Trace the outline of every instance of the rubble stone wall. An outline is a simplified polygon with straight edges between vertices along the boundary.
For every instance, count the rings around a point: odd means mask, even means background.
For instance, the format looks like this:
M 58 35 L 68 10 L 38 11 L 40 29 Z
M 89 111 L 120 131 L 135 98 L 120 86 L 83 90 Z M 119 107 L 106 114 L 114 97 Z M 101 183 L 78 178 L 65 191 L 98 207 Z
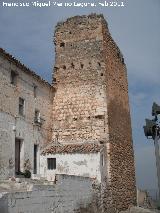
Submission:
M 99 17 L 95 18 L 91 16 L 87 18 L 84 16 L 77 16 L 57 25 L 55 32 L 56 58 L 54 73 L 54 78 L 56 91 L 53 103 L 53 140 L 57 141 L 64 143 L 94 142 L 101 140 L 101 136 L 105 133 L 107 138 L 107 131 L 104 127 L 105 119 L 105 114 L 107 110 L 105 96 L 103 88 L 101 72 L 105 69 L 105 63 L 101 64 L 103 47 L 102 30 L 102 26 L 99 22 Z
M 113 207 L 119 210 L 128 208 L 128 206 L 136 204 L 136 197 L 135 176 L 134 157 L 132 141 L 131 123 L 130 116 L 127 79 L 126 66 L 122 55 L 119 49 L 116 44 L 113 40 L 108 30 L 107 24 L 104 19 L 102 22 L 102 29 L 104 41 L 103 42 L 103 60 L 104 58 L 106 68 L 105 73 L 105 80 L 107 100 L 108 123 L 107 125 L 109 129 L 109 139 L 108 144 L 107 155 L 110 160 L 110 170 L 109 183 L 107 186 L 111 192 L 109 193 L 112 198 L 112 207 Z
M 54 71 L 54 78 L 56 90 L 53 106 L 53 141 L 63 143 L 96 142 L 102 145 L 101 153 L 104 158 L 104 164 L 102 170 L 102 196 L 103 194 L 102 205 L 105 211 L 116 212 L 117 208 L 119 210 L 127 209 L 129 205 L 136 204 L 136 198 L 135 175 L 130 116 L 129 108 L 128 91 L 126 68 L 122 54 L 110 35 L 107 24 L 102 15 L 92 14 L 88 16 L 78 16 L 70 18 L 66 21 L 57 25 L 55 33 L 56 55 L 56 61 Z

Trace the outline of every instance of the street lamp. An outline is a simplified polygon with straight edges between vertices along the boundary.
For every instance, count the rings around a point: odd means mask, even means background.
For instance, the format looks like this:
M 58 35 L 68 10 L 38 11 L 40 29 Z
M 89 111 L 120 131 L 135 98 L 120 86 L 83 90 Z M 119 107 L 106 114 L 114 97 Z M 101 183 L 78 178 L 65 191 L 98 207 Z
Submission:
M 152 106 L 152 116 L 154 116 L 154 120 L 146 119 L 145 118 L 146 124 L 147 125 L 143 126 L 144 130 L 144 133 L 146 137 L 150 139 L 150 138 L 154 140 L 155 152 L 156 159 L 157 175 L 158 181 L 159 197 L 160 200 L 160 159 L 159 146 L 158 141 L 160 138 L 160 127 L 158 123 L 158 115 L 160 115 L 160 106 L 154 102 Z

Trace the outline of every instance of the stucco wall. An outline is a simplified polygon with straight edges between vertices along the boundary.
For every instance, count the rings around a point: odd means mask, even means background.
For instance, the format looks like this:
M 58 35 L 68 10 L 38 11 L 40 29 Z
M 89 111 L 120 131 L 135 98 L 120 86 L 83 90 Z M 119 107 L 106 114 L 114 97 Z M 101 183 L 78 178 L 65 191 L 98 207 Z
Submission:
M 101 182 L 101 176 L 100 169 L 101 171 L 100 158 L 100 153 L 96 153 L 82 154 L 72 153 L 74 154 L 51 154 L 43 156 L 44 155 L 40 156 L 40 171 L 41 175 L 45 177 L 49 180 L 54 180 L 55 176 L 55 174 L 62 174 L 73 175 L 82 176 L 86 177 L 95 178 L 100 182 Z M 47 158 L 56 158 L 56 169 L 54 170 L 48 170 L 47 165 Z
M 13 127 L 15 123 L 15 119 L 10 115 L 6 113 L 0 112 L 0 179 L 4 179 L 9 176 L 12 176 L 14 173 L 14 154 L 15 148 L 14 150 L 15 136 L 15 132 L 13 131 Z
M 24 168 L 24 163 L 28 160 L 30 170 L 33 171 L 33 156 L 34 144 L 39 145 L 39 150 L 46 143 L 50 140 L 51 136 L 51 131 L 50 127 L 51 119 L 51 111 L 52 97 L 53 95 L 51 87 L 47 84 L 26 72 L 17 65 L 12 60 L 8 60 L 5 55 L 0 52 L 0 135 L 1 133 L 0 142 L 0 178 L 4 179 L 14 174 L 15 162 L 15 138 L 21 139 L 23 143 L 23 154 L 21 163 L 22 171 Z M 39 110 L 42 118 L 44 119 L 43 123 L 41 127 L 34 123 L 35 112 L 35 108 Z M 24 116 L 19 115 L 19 96 L 25 100 L 24 112 Z M 17 74 L 17 81 L 16 85 L 11 84 L 11 72 L 13 69 Z M 38 86 L 37 87 L 36 92 L 36 97 L 34 97 L 34 85 Z

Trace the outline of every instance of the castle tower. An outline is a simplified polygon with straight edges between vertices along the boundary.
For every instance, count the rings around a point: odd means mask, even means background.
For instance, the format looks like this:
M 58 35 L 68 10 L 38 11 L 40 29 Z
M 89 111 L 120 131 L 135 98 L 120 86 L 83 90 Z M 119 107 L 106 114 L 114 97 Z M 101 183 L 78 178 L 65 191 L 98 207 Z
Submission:
M 57 25 L 55 32 L 55 38 L 56 58 L 54 70 L 54 79 L 56 91 L 53 103 L 53 133 L 52 138 L 54 143 L 66 144 L 95 143 L 100 144 L 102 156 L 104 159 L 104 167 L 102 170 L 102 189 L 103 204 L 105 209 L 112 207 L 112 213 L 116 209 L 120 210 L 128 208 L 129 205 L 134 205 L 136 201 L 135 178 L 134 162 L 132 140 L 130 114 L 129 108 L 128 91 L 126 68 L 122 54 L 110 35 L 107 24 L 102 15 L 97 15 L 93 14 L 88 16 L 78 16 L 67 19 L 66 21 Z

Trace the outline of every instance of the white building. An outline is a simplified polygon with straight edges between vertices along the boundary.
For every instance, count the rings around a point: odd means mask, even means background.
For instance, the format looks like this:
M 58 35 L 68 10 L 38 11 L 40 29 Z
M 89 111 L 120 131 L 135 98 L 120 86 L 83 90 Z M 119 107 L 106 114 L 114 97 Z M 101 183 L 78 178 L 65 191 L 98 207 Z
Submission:
M 39 174 L 39 156 L 41 148 L 50 140 L 51 131 L 50 127 L 51 119 L 51 110 L 53 93 L 53 89 L 49 83 L 44 80 L 39 76 L 35 73 L 26 67 L 17 60 L 7 53 L 2 49 L 0 49 L 0 179 L 5 179 L 25 171 L 26 169 L 31 171 L 32 174 Z
M 102 169 L 104 163 L 103 160 L 102 153 L 100 156 L 100 149 L 101 149 L 100 145 L 91 143 L 92 144 L 88 144 L 84 143 L 85 144 L 73 144 L 57 145 L 53 145 L 45 149 L 40 157 L 40 172 L 42 176 L 49 180 L 54 180 L 56 174 L 62 174 L 75 175 L 93 178 L 98 180 L 98 182 L 101 182 L 101 167 Z
M 102 154 L 100 157 L 100 145 L 91 143 L 92 144 L 66 144 L 50 145 L 52 134 L 51 126 L 52 118 L 52 109 L 54 92 L 54 88 L 47 82 L 35 73 L 26 67 L 2 49 L 0 49 L 0 179 L 8 179 L 9 177 L 16 176 L 25 170 L 29 170 L 34 178 L 38 177 L 43 177 L 49 180 L 55 180 L 55 174 L 62 174 L 75 175 L 94 178 L 101 182 L 101 168 L 103 164 Z

